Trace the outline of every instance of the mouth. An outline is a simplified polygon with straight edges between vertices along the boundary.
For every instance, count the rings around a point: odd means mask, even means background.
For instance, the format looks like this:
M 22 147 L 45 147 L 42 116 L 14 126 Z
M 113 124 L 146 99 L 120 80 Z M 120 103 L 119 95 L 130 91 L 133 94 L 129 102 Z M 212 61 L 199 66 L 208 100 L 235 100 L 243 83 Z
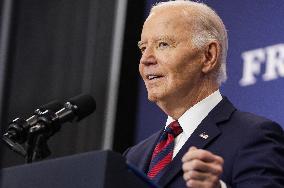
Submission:
M 150 75 L 146 75 L 147 80 L 156 80 L 163 77 L 164 76 L 160 75 L 148 74 Z

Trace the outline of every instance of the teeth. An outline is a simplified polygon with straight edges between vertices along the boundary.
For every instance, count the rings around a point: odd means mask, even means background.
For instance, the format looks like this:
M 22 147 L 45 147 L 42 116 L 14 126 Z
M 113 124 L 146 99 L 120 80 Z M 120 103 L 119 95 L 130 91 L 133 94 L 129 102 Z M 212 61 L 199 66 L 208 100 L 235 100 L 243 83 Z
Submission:
M 150 74 L 145 76 L 147 77 L 146 78 L 149 80 L 157 79 L 158 78 L 162 77 L 162 75 L 157 75 L 151 74 L 153 75 Z
M 156 76 L 151 75 L 147 77 L 149 78 L 148 79 L 150 80 L 155 78 Z
M 146 77 L 150 80 L 157 78 L 159 77 L 154 75 L 150 75 Z

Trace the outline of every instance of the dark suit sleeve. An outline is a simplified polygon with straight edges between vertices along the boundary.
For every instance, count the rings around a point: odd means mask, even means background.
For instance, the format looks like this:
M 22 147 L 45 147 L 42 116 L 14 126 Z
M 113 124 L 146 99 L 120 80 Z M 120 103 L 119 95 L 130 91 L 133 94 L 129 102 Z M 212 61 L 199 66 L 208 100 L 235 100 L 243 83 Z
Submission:
M 232 188 L 284 188 L 284 140 L 283 131 L 281 127 L 275 123 L 267 121 L 253 129 L 248 129 L 243 135 L 242 142 L 242 146 L 239 150 L 234 162 L 232 180 Z

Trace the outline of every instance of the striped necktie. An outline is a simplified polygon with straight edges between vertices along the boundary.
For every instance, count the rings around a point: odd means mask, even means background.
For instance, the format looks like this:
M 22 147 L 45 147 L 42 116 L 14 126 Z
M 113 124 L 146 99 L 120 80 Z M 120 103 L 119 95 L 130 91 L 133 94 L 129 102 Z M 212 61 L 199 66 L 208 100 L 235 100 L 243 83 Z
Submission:
M 166 128 L 159 139 L 152 155 L 148 173 L 147 174 L 148 177 L 154 181 L 159 179 L 162 171 L 171 161 L 173 156 L 174 142 L 175 137 L 177 136 L 183 131 L 181 127 L 178 122 L 179 121 L 175 121 L 166 127 Z

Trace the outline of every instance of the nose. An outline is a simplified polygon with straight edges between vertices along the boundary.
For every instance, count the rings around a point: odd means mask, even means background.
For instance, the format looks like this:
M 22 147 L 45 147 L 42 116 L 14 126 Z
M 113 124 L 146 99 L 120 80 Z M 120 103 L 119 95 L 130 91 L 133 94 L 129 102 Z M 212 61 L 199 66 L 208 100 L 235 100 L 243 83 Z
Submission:
M 152 65 L 157 63 L 155 55 L 153 48 L 149 47 L 147 48 L 146 48 L 142 55 L 140 60 L 140 64 L 147 65 L 147 66 Z

